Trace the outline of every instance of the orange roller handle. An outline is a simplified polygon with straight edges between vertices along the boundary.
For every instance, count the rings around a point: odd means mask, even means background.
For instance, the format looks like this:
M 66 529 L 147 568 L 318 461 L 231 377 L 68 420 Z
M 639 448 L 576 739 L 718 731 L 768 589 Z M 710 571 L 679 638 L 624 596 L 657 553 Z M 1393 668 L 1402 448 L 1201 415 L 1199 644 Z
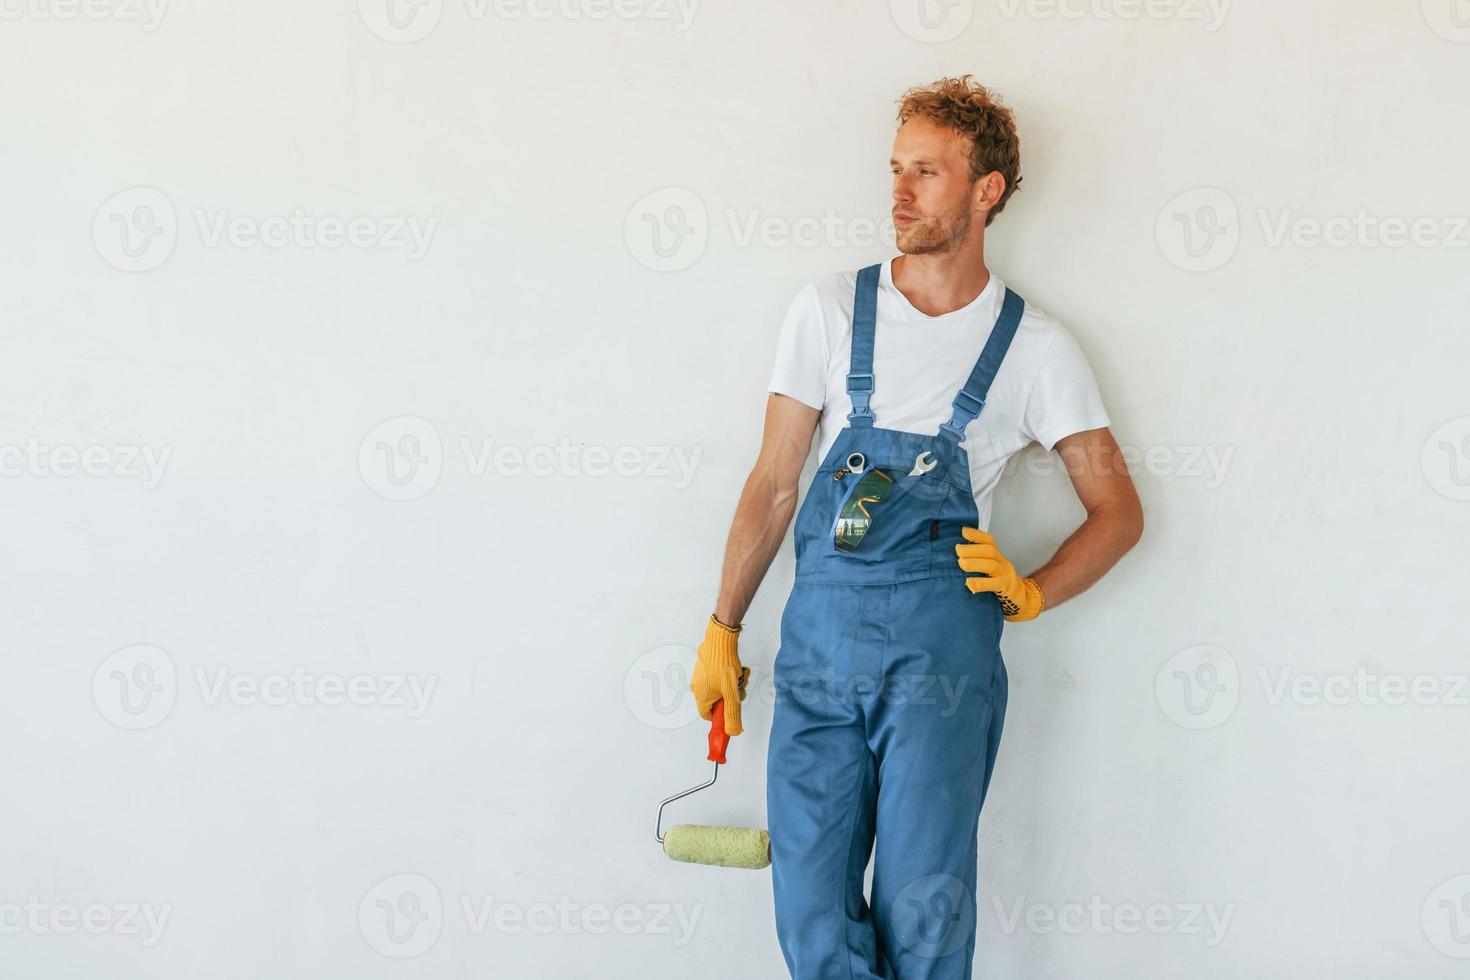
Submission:
M 706 758 L 719 764 L 726 764 L 726 751 L 730 738 L 725 729 L 723 698 L 714 703 L 711 715 L 711 725 L 708 737 L 709 751 Z

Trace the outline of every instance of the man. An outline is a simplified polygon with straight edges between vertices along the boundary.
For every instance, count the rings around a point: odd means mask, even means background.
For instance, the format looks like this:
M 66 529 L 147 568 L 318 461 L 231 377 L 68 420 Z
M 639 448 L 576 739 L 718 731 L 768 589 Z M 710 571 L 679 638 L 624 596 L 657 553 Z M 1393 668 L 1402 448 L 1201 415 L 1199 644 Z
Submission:
M 739 500 L 726 547 L 720 593 L 701 645 L 691 686 L 703 718 L 723 699 L 728 734 L 738 735 L 749 673 L 738 657 L 739 625 L 796 511 L 799 478 L 819 424 L 821 464 L 796 517 L 797 575 L 781 621 L 767 792 L 777 933 L 793 978 L 970 978 L 975 936 L 978 818 L 996 758 L 1006 704 L 1007 678 L 998 645 L 1003 621 L 1030 621 L 1094 584 L 1141 537 L 1142 512 L 1086 360 L 1068 330 L 992 277 L 984 261 L 984 232 L 1019 184 L 1019 146 L 1012 113 L 967 75 L 909 91 L 901 101 L 891 163 L 897 258 L 809 284 L 795 297 L 783 326 L 767 404 L 762 448 Z M 1049 562 L 1023 578 L 987 532 L 992 495 L 1008 457 L 1033 442 L 1061 454 L 1087 517 Z M 870 851 L 874 860 L 871 905 L 862 893 Z

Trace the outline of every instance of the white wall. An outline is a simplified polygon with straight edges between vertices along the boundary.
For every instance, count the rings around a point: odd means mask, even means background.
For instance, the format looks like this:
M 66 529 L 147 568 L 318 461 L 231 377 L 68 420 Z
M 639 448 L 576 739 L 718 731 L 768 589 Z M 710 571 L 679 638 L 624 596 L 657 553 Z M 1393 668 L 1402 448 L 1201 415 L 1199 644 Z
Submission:
M 1011 101 L 1021 121 L 1025 183 L 991 232 L 992 267 L 1078 334 L 1099 376 L 1120 443 L 1138 450 L 1146 539 L 1101 585 L 1036 622 L 1007 629 L 1011 711 L 982 830 L 978 975 L 1011 978 L 1456 977 L 1470 949 L 1470 850 L 1464 844 L 1464 557 L 1470 510 L 1464 93 L 1470 77 L 1470 12 L 1445 0 L 1226 4 L 1159 0 L 1140 18 L 1126 0 L 954 2 L 923 29 L 913 3 L 626 3 L 618 13 L 431 0 L 395 29 L 381 4 L 131 0 L 2 0 L 0 407 L 3 629 L 0 972 L 13 977 L 782 977 L 768 875 L 669 863 L 651 837 L 656 801 L 705 777 L 702 728 L 679 693 L 714 592 L 729 515 L 755 448 L 780 314 L 804 281 L 891 254 L 865 235 L 886 214 L 894 103 L 906 86 L 971 71 Z M 764 824 L 764 755 L 779 616 L 792 570 L 788 544 L 746 620 L 756 691 L 718 787 L 670 814 L 675 820 Z M 1056 464 L 1034 450 L 1004 483 L 993 527 L 1021 566 L 1042 562 L 1082 517 Z M 268 248 L 249 236 L 293 212 L 357 226 L 369 244 L 327 246 L 319 235 Z M 786 232 L 831 214 L 831 226 L 806 244 L 744 237 L 752 219 Z M 562 450 L 540 477 L 475 453 Z M 388 936 L 382 905 L 422 898 L 419 930 Z M 412 454 L 426 461 L 395 487 L 378 443 Z M 597 449 L 628 449 L 623 475 L 588 476 Z M 1388 248 L 1379 236 L 1421 217 L 1421 242 Z M 1351 218 L 1342 246 L 1311 241 L 1311 228 Z M 128 255 L 119 219 L 159 230 Z M 319 704 L 350 682 L 370 704 Z M 1157 934 L 1129 918 L 1156 905 Z M 1314 678 L 1346 699 L 1313 697 Z

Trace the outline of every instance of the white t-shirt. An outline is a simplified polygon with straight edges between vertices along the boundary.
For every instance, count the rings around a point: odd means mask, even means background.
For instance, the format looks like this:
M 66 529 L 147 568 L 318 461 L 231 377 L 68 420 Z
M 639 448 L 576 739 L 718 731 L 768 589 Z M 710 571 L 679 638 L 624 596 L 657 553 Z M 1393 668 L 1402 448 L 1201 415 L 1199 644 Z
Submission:
M 972 487 L 982 528 L 988 526 L 992 493 L 1010 456 L 1035 441 L 1048 450 L 1069 434 L 1110 425 L 1095 379 L 1071 332 L 1028 300 L 1019 326 L 989 392 L 979 418 L 968 426 L 962 445 L 968 455 Z M 940 425 L 951 417 L 953 400 L 971 372 L 999 314 L 1006 285 L 993 273 L 985 289 L 966 307 L 937 317 L 917 310 L 893 284 L 891 258 L 882 262 L 877 303 L 873 364 L 874 386 L 870 404 L 875 426 L 924 434 L 938 433 Z M 821 411 L 818 458 L 822 460 L 846 422 L 852 404 L 846 392 L 846 375 L 849 369 L 856 270 L 834 274 L 803 286 L 791 304 L 782 327 L 768 392 L 785 394 Z

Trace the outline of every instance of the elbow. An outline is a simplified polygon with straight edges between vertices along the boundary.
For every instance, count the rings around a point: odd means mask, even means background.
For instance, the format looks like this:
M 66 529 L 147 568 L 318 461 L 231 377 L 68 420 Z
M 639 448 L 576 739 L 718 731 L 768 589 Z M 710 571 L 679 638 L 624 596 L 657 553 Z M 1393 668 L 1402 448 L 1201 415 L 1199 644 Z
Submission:
M 775 467 L 757 463 L 748 477 L 747 488 L 771 513 L 778 514 L 794 513 L 799 495 L 799 480 L 780 473 Z
M 1124 526 L 1124 533 L 1125 551 L 1130 550 L 1141 540 L 1145 525 L 1143 509 L 1141 503 L 1135 493 L 1125 515 Z
M 799 484 L 791 481 L 773 480 L 770 484 L 770 499 L 773 512 L 788 515 L 794 514 L 799 496 Z
M 1136 494 L 1129 494 L 1097 505 L 1089 514 L 1089 520 L 1095 520 L 1109 527 L 1113 538 L 1118 542 L 1118 552 L 1120 556 L 1133 548 L 1141 539 L 1144 528 L 1144 516 L 1142 506 Z

